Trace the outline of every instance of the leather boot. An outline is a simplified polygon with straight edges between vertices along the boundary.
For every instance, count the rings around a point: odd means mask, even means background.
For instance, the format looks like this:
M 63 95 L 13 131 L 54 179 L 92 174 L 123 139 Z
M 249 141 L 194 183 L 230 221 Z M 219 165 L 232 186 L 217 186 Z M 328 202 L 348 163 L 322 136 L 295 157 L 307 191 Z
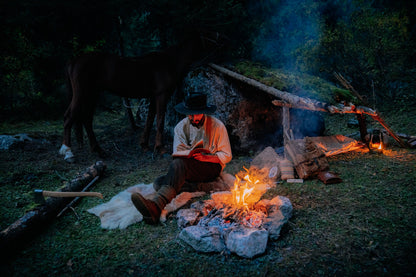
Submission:
M 176 192 L 174 188 L 169 186 L 162 186 L 155 196 L 151 200 L 144 198 L 140 193 L 135 193 L 131 195 L 131 199 L 136 208 L 143 216 L 144 221 L 149 224 L 155 224 L 159 222 L 161 212 L 166 205 L 168 203 L 176 196 Z
M 153 183 L 153 187 L 155 190 L 156 191 L 160 190 L 162 186 L 166 185 L 166 176 L 161 176 L 157 178 L 156 178 L 154 182 Z

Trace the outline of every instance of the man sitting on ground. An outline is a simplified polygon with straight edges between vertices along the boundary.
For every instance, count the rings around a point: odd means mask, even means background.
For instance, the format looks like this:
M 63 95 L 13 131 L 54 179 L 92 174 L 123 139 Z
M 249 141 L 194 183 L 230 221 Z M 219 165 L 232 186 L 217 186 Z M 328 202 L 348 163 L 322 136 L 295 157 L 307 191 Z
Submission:
M 218 119 L 207 114 L 212 114 L 216 109 L 216 105 L 207 105 L 207 95 L 200 93 L 193 93 L 186 97 L 185 101 L 175 106 L 175 111 L 188 116 L 177 124 L 174 130 L 173 155 L 173 160 L 169 167 L 167 174 L 156 179 L 154 183 L 154 187 L 157 192 L 155 196 L 150 200 L 145 198 L 139 193 L 132 194 L 131 199 L 137 209 L 143 216 L 145 222 L 151 224 L 156 224 L 159 220 L 161 212 L 166 205 L 177 195 L 186 181 L 191 182 L 207 182 L 215 180 L 221 173 L 225 166 L 232 158 L 231 149 L 227 131 L 223 123 Z M 197 145 L 202 147 L 194 151 L 190 151 Z

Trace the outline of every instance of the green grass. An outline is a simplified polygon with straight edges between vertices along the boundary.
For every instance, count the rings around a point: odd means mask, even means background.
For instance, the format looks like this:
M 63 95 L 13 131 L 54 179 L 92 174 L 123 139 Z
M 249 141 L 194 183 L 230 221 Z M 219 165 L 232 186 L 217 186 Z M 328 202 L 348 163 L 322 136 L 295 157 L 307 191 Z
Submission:
M 198 253 L 178 239 L 179 230 L 175 219 L 170 217 L 165 225 L 149 226 L 142 222 L 131 226 L 124 230 L 103 230 L 97 217 L 87 212 L 89 208 L 108 201 L 119 192 L 138 183 L 150 183 L 158 176 L 164 173 L 170 161 L 170 157 L 165 156 L 152 160 L 151 155 L 141 152 L 138 146 L 138 134 L 130 132 L 126 119 L 118 113 L 99 113 L 96 124 L 97 136 L 111 155 L 105 159 L 108 169 L 92 190 L 102 192 L 105 199 L 83 198 L 75 208 L 51 224 L 16 256 L 7 261 L 2 261 L 0 269 L 2 276 L 231 276 L 413 276 L 416 272 L 414 262 L 416 258 L 416 149 L 400 149 L 392 139 L 388 155 L 372 153 L 348 153 L 329 158 L 330 169 L 340 174 L 343 183 L 326 185 L 317 180 L 307 180 L 301 184 L 290 184 L 283 181 L 266 193 L 268 197 L 282 195 L 289 198 L 294 208 L 293 216 L 283 230 L 278 240 L 268 242 L 266 254 L 248 260 L 228 253 Z M 61 121 L 9 124 L 3 123 L 0 127 L 0 133 L 12 134 L 26 132 L 49 140 L 50 144 L 37 148 L 20 147 L 0 153 L 0 225 L 3 230 L 21 216 L 34 205 L 31 193 L 35 188 L 56 190 L 96 161 L 97 157 L 85 150 L 79 152 L 79 163 L 67 165 L 57 154 L 61 141 Z M 396 131 L 416 135 L 414 107 L 399 111 L 391 107 L 382 111 L 386 122 Z M 325 115 L 327 126 L 327 134 L 349 134 L 357 132 L 357 128 L 348 128 L 347 123 L 354 115 Z M 225 170 L 234 175 L 249 164 L 252 156 L 235 156 Z M 369 127 L 381 127 L 369 118 Z

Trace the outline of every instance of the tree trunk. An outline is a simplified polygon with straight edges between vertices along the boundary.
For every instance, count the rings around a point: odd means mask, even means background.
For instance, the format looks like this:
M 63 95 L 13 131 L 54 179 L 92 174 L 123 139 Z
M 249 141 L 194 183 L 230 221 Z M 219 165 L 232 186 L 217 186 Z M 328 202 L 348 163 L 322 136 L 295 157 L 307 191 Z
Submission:
M 44 204 L 37 207 L 27 213 L 0 233 L 0 256 L 6 258 L 10 256 L 16 251 L 19 250 L 37 234 L 56 218 L 57 214 L 70 203 L 73 198 L 66 197 L 56 198 L 51 197 L 46 200 Z M 93 165 L 87 168 L 85 172 L 79 175 L 69 182 L 61 191 L 80 191 L 93 179 L 98 175 L 102 175 L 106 167 L 106 166 L 102 161 L 98 161 Z

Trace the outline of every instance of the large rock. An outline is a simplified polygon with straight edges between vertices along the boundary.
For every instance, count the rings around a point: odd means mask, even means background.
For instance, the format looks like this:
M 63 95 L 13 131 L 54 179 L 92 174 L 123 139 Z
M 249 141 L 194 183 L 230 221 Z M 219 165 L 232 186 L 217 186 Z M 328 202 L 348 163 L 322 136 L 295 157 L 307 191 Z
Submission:
M 190 73 L 184 81 L 184 89 L 185 93 L 195 91 L 199 91 L 208 93 L 208 101 L 216 105 L 217 109 L 213 115 L 223 121 L 227 128 L 232 146 L 232 150 L 236 153 L 240 152 L 245 153 L 258 151 L 269 145 L 275 147 L 281 146 L 281 142 L 279 138 L 281 135 L 281 127 L 280 108 L 271 103 L 271 96 L 263 92 L 258 92 L 246 87 L 238 85 L 232 81 L 223 77 L 217 72 L 208 68 L 201 68 Z
M 168 104 L 165 120 L 165 139 L 171 142 L 173 135 L 173 130 L 175 126 L 184 116 L 175 111 L 174 106 L 179 103 L 184 99 L 184 95 L 193 92 L 203 92 L 208 94 L 208 102 L 217 105 L 217 110 L 213 115 L 221 120 L 227 128 L 233 152 L 235 153 L 250 154 L 259 152 L 268 146 L 275 148 L 283 146 L 282 125 L 282 108 L 271 104 L 275 97 L 247 85 L 238 82 L 222 75 L 216 71 L 208 67 L 200 67 L 188 73 L 184 80 L 181 87 L 173 94 Z M 291 125 L 295 138 L 302 138 L 305 136 L 317 136 L 322 135 L 325 128 L 324 122 L 321 113 L 302 110 L 291 109 Z M 141 101 L 138 108 L 138 114 L 142 119 L 140 124 L 144 124 L 148 109 L 148 101 Z
M 203 252 L 220 252 L 225 249 L 225 245 L 222 239 L 222 236 L 218 228 L 213 227 L 201 226 L 192 226 L 185 228 L 183 228 L 178 237 L 188 244 L 193 247 L 196 251 Z
M 261 254 L 265 252 L 267 245 L 268 237 L 268 233 L 265 229 L 249 228 L 241 227 L 231 231 L 228 235 L 226 239 L 226 245 L 229 251 L 238 255 L 242 257 L 251 258 L 257 255 Z
M 257 202 L 256 206 L 259 210 L 263 206 L 267 211 L 268 215 L 266 219 L 264 219 L 262 227 L 268 231 L 270 239 L 275 240 L 279 238 L 282 228 L 288 221 L 291 218 L 293 209 L 292 205 L 289 199 L 285 197 L 281 196 L 277 196 L 271 200 L 262 199 L 258 204 Z
M 274 186 L 276 180 L 280 178 L 281 174 L 280 163 L 284 158 L 278 155 L 273 147 L 268 146 L 264 150 L 257 154 L 250 164 L 249 172 L 256 172 L 258 176 L 255 176 L 259 179 L 261 178 L 263 183 L 269 184 L 270 187 Z

